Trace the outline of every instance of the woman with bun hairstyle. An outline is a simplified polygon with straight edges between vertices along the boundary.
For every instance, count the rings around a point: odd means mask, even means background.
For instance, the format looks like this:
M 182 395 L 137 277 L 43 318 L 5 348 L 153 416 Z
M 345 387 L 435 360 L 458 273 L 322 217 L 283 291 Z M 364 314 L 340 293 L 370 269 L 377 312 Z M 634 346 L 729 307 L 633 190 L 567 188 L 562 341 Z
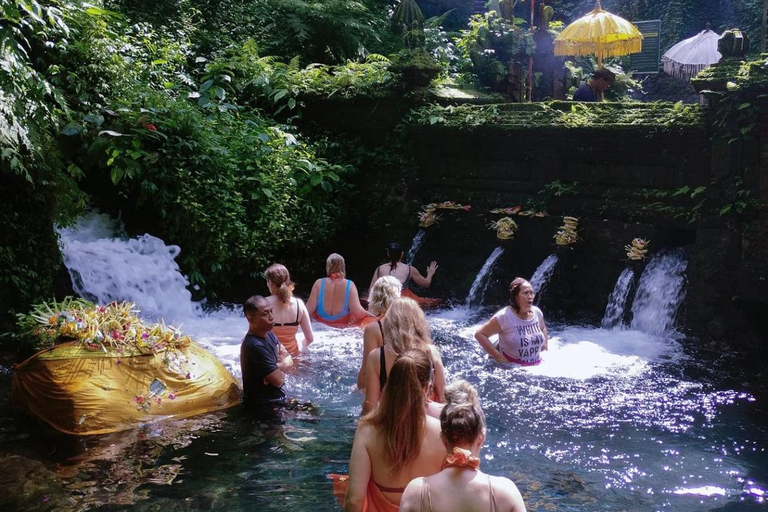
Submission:
M 428 267 L 426 278 L 414 266 L 402 262 L 404 254 L 402 247 L 398 242 L 391 242 L 386 249 L 388 262 L 377 267 L 373 275 L 369 288 L 370 290 L 378 278 L 387 275 L 396 277 L 402 283 L 402 289 L 401 296 L 411 298 L 417 301 L 421 305 L 426 307 L 438 305 L 442 301 L 439 299 L 421 298 L 414 294 L 410 289 L 411 280 L 421 287 L 429 287 L 436 272 L 438 265 L 436 261 L 432 261 Z
M 485 440 L 485 416 L 479 404 L 475 389 L 465 381 L 459 381 L 446 388 L 447 403 L 441 413 L 441 439 L 448 453 L 440 472 L 431 476 L 416 478 L 409 483 L 401 498 L 399 511 L 404 512 L 525 512 L 526 508 L 522 496 L 514 483 L 507 478 L 488 475 L 479 470 L 480 463 L 479 452 Z
M 475 337 L 485 351 L 498 362 L 510 362 L 523 366 L 538 365 L 541 361 L 541 352 L 548 350 L 548 333 L 541 310 L 533 304 L 535 293 L 529 281 L 518 276 L 510 283 L 510 305 L 497 312 L 494 316 L 475 333 Z M 493 344 L 490 340 L 490 336 L 499 335 L 499 343 Z
M 345 502 L 345 511 L 396 512 L 404 489 L 412 479 L 437 473 L 446 455 L 446 451 L 440 439 L 440 422 L 426 413 L 425 387 L 428 383 L 432 366 L 430 356 L 424 350 L 408 350 L 397 357 L 392 367 L 387 385 L 378 407 L 360 420 L 355 436 L 350 460 L 348 485 Z
M 307 304 L 307 309 L 314 320 L 332 327 L 341 328 L 356 326 L 369 315 L 360 303 L 357 288 L 353 282 L 345 277 L 345 262 L 343 256 L 333 252 L 326 260 L 326 273 L 327 277 L 319 279 L 313 285 Z
M 390 307 L 382 324 L 383 345 L 370 351 L 367 358 L 365 370 L 366 385 L 365 390 L 365 400 L 362 407 L 363 415 L 375 408 L 387 383 L 392 366 L 399 355 L 410 349 L 418 349 L 423 350 L 430 354 L 434 367 L 433 389 L 430 396 L 434 401 L 443 402 L 444 398 L 445 374 L 440 352 L 432 343 L 429 330 L 424 313 L 414 300 L 402 297 L 395 300 Z
M 365 318 L 361 324 L 364 328 L 363 333 L 363 357 L 358 376 L 358 389 L 364 389 L 366 385 L 366 366 L 368 355 L 371 351 L 383 345 L 383 320 L 392 303 L 401 296 L 401 283 L 394 276 L 383 276 L 376 281 L 370 291 L 368 299 L 368 309 L 369 313 L 376 316 Z
M 280 342 L 292 357 L 299 356 L 300 346 L 306 348 L 313 342 L 314 337 L 309 314 L 303 302 L 299 299 L 293 296 L 294 284 L 291 280 L 288 269 L 282 264 L 274 263 L 264 273 L 268 288 L 271 294 L 267 299 L 273 309 L 274 326 L 272 330 Z M 297 338 L 297 334 L 300 327 L 303 335 L 303 345 Z

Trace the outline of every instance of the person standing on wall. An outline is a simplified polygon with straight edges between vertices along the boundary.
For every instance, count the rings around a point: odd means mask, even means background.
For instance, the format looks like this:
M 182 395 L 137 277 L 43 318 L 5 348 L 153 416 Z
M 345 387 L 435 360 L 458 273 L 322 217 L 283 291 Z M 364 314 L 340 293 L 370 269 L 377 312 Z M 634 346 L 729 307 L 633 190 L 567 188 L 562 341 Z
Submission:
M 614 73 L 604 67 L 596 70 L 588 81 L 580 86 L 574 94 L 573 101 L 590 102 L 598 102 L 603 101 L 603 94 L 609 87 L 615 83 L 616 77 Z
M 267 406 L 284 404 L 286 396 L 284 389 L 285 371 L 294 364 L 291 357 L 272 331 L 274 322 L 272 306 L 267 299 L 259 295 L 254 295 L 246 301 L 243 308 L 248 324 L 248 331 L 241 345 L 240 360 L 243 383 L 243 401 L 247 408 L 257 408 Z

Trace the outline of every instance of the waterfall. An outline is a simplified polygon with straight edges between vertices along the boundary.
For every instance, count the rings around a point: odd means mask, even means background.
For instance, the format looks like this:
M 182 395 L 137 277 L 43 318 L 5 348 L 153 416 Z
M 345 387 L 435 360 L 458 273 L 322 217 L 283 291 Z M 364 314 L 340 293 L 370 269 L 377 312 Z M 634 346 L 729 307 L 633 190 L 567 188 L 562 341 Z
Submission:
M 105 214 L 91 214 L 81 219 L 75 227 L 60 230 L 60 244 L 64 262 L 71 276 L 74 290 L 78 295 L 101 304 L 117 301 L 129 301 L 135 303 L 145 316 L 153 320 L 163 319 L 169 322 L 180 322 L 199 315 L 200 306 L 192 301 L 191 291 L 187 290 L 188 281 L 181 273 L 175 259 L 180 252 L 179 246 L 168 246 L 160 239 L 148 234 L 132 239 L 116 237 L 118 232 L 116 223 Z
M 685 271 L 687 267 L 687 260 L 684 253 L 681 249 L 677 249 L 658 254 L 651 259 L 641 275 L 632 307 L 633 317 L 631 323 L 632 329 L 639 330 L 646 333 L 659 335 L 670 331 L 673 325 L 678 308 L 685 297 Z
M 418 251 L 423 243 L 426 232 L 424 229 L 420 229 L 414 237 L 409 250 L 407 254 L 406 261 L 407 265 L 411 265 Z
M 553 272 L 558 260 L 557 254 L 551 254 L 541 263 L 532 276 L 530 282 L 536 294 L 540 294 L 544 287 L 548 282 Z
M 470 307 L 477 306 L 481 304 L 491 276 L 493 267 L 496 262 L 504 251 L 503 247 L 497 247 L 494 250 L 485 262 L 474 281 L 472 285 L 468 296 L 465 302 L 466 307 Z
M 634 278 L 634 271 L 630 268 L 625 268 L 620 275 L 617 281 L 613 291 L 609 299 L 601 325 L 606 328 L 616 327 L 621 325 L 627 300 Z

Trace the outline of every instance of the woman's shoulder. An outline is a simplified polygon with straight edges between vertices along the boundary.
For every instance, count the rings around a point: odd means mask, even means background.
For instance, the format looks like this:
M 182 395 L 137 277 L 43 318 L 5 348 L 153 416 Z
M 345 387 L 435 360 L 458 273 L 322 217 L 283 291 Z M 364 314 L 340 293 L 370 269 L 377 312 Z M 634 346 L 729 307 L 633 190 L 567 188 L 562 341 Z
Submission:
M 490 480 L 493 487 L 495 497 L 497 501 L 497 505 L 501 505 L 499 508 L 516 511 L 523 510 L 524 504 L 522 496 L 519 490 L 512 480 L 505 477 L 489 475 Z
M 536 318 L 543 318 L 543 314 L 542 310 L 538 307 L 534 305 L 531 308 Z

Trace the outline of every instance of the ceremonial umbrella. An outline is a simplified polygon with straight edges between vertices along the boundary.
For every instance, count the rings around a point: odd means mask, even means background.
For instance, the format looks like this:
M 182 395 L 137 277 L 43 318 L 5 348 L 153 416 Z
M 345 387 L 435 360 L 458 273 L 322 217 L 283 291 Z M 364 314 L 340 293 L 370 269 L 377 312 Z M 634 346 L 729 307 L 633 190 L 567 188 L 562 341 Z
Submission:
M 693 37 L 683 40 L 676 44 L 665 53 L 662 59 L 665 73 L 686 80 L 690 80 L 701 71 L 720 60 L 721 54 L 717 51 L 719 35 L 710 30 L 708 25 L 706 29 Z
M 594 10 L 585 16 L 568 25 L 554 40 L 554 54 L 560 56 L 569 56 L 596 55 L 598 67 L 602 67 L 602 57 L 626 55 L 641 52 L 643 37 L 639 30 L 629 21 L 605 11 L 601 7 L 600 0 L 597 0 Z

